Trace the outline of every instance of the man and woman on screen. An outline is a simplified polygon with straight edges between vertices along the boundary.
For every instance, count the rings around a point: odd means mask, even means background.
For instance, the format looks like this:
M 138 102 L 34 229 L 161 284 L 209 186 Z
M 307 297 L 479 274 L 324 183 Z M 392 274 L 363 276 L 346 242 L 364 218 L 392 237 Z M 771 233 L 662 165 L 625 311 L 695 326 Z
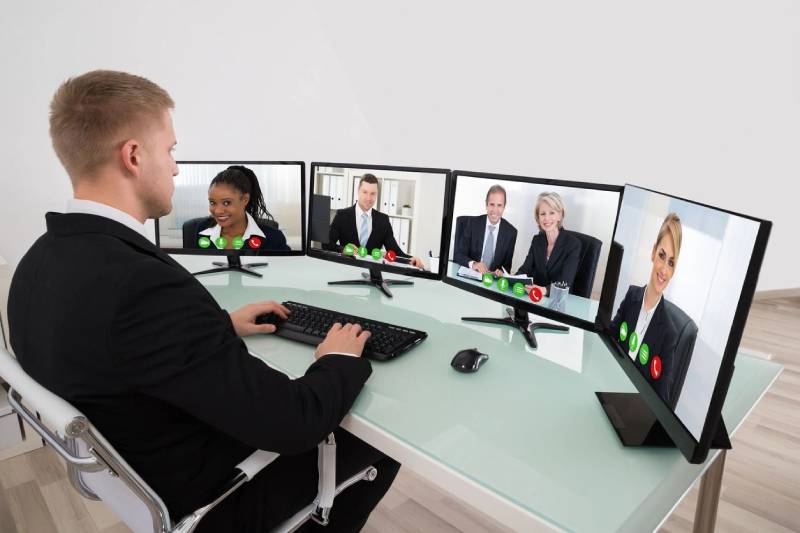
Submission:
M 366 173 L 361 177 L 358 187 L 358 199 L 354 206 L 337 210 L 333 220 L 330 225 L 328 244 L 323 245 L 325 249 L 341 253 L 347 245 L 357 245 L 371 251 L 375 249 L 383 249 L 387 252 L 394 252 L 395 257 L 405 259 L 410 265 L 424 270 L 424 264 L 420 258 L 406 253 L 401 249 L 394 236 L 389 216 L 375 209 L 379 191 L 379 183 L 376 176 L 370 173 Z
M 199 220 L 195 219 L 189 222 L 194 226 L 189 233 L 194 236 L 191 243 L 193 248 L 246 249 L 269 251 L 290 251 L 285 235 L 278 229 L 278 225 L 269 211 L 257 177 L 254 171 L 242 165 L 232 165 L 215 176 L 211 182 L 208 191 L 209 212 L 211 216 Z
M 534 219 L 539 229 L 532 239 L 525 259 L 515 275 L 526 275 L 534 281 L 526 287 L 528 291 L 536 287 L 546 296 L 552 283 L 559 282 L 571 287 L 575 279 L 581 255 L 581 242 L 575 237 L 562 229 L 567 207 L 557 192 L 543 192 L 538 196 L 534 209 Z M 453 261 L 483 274 L 489 271 L 499 277 L 508 275 L 511 270 L 518 229 L 502 217 L 508 198 L 505 189 L 499 185 L 493 185 L 486 193 L 486 215 L 459 217 L 456 229 Z

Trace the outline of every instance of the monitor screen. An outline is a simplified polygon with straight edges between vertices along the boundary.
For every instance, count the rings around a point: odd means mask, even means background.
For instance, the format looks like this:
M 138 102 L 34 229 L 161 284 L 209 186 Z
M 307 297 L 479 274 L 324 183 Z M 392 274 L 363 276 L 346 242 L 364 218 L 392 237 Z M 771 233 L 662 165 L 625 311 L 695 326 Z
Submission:
M 437 277 L 439 272 L 439 258 L 443 248 L 442 229 L 444 225 L 445 199 L 449 176 L 449 170 L 366 165 L 327 163 L 311 163 L 311 194 L 309 222 L 309 255 L 359 266 L 425 277 Z
M 614 239 L 623 248 L 608 334 L 613 340 L 623 363 L 635 367 L 637 373 L 677 417 L 696 441 L 700 440 L 724 360 L 735 357 L 766 242 L 761 226 L 769 223 L 679 199 L 633 186 L 626 185 Z
M 595 320 L 620 199 L 621 187 L 606 185 L 456 171 L 454 175 L 453 220 L 445 281 L 488 297 L 550 316 L 568 316 L 589 327 Z
M 158 245 L 172 253 L 194 253 L 215 255 L 284 255 L 303 252 L 304 208 L 304 162 L 214 162 L 178 161 L 179 174 L 174 178 L 175 187 L 172 212 L 156 221 Z

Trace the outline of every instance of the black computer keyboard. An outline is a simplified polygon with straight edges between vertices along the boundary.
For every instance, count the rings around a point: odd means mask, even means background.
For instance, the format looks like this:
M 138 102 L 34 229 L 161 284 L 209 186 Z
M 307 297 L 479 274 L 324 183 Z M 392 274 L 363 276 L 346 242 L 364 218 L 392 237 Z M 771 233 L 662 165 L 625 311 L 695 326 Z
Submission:
M 363 355 L 371 359 L 383 361 L 393 358 L 407 351 L 427 337 L 425 332 L 360 317 L 348 314 L 295 302 L 288 301 L 283 303 L 291 312 L 288 319 L 284 320 L 272 313 L 263 315 L 257 318 L 256 323 L 271 323 L 276 325 L 276 335 L 285 338 L 312 345 L 317 345 L 323 340 L 334 323 L 346 324 L 350 323 L 359 324 L 372 334 L 366 343 Z

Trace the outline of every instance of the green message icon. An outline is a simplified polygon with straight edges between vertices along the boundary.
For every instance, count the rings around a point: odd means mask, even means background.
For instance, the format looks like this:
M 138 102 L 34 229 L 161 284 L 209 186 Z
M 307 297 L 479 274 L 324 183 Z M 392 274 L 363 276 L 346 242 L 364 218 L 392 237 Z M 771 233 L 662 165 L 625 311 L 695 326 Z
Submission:
M 644 366 L 648 364 L 649 358 L 649 348 L 648 344 L 644 343 L 641 346 L 639 353 L 639 360 L 640 364 Z
M 507 279 L 503 277 L 502 277 L 498 279 L 497 283 L 499 290 L 503 291 L 507 291 L 509 287 L 509 283 Z
M 222 249 L 226 248 L 227 244 L 227 239 L 221 236 L 219 236 L 215 241 L 215 243 L 218 249 Z
M 493 274 L 487 273 L 483 275 L 482 280 L 483 284 L 488 287 L 490 288 L 493 283 L 494 279 L 492 275 Z
M 380 260 L 382 256 L 381 251 L 379 248 L 374 248 L 371 253 L 372 258 L 376 260 Z
M 629 347 L 630 351 L 635 353 L 637 350 L 639 345 L 638 344 L 638 335 L 634 332 L 630 334 L 629 343 Z
M 513 286 L 512 290 L 515 296 L 525 296 L 526 292 L 525 286 L 520 282 L 516 282 Z
M 624 342 L 627 338 L 628 332 L 628 326 L 627 322 L 623 322 L 620 326 L 619 335 L 620 341 Z
M 233 238 L 232 243 L 233 248 L 239 250 L 237 249 L 241 249 L 244 245 L 244 239 L 240 236 L 238 236 Z
M 367 248 L 364 246 L 362 246 L 358 248 L 358 255 L 363 258 L 364 256 L 365 258 L 368 254 Z
M 208 248 L 211 244 L 211 240 L 207 237 L 204 236 L 199 238 L 198 243 L 199 247 L 204 249 Z
M 355 253 L 356 249 L 355 245 L 351 244 L 346 244 L 343 250 L 344 255 L 349 256 L 353 256 Z

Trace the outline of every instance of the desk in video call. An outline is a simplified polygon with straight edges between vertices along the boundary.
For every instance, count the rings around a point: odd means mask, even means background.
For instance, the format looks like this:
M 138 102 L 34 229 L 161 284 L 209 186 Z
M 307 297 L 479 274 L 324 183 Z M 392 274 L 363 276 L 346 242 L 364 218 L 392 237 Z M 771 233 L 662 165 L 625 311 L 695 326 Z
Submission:
M 373 373 L 343 426 L 420 475 L 516 531 L 561 529 L 579 531 L 650 531 L 656 529 L 706 469 L 723 463 L 714 449 L 704 465 L 690 465 L 677 449 L 624 448 L 594 395 L 596 390 L 634 392 L 633 386 L 598 337 L 574 327 L 565 335 L 541 335 L 538 350 L 529 348 L 519 332 L 505 327 L 461 322 L 464 309 L 481 310 L 481 314 L 503 316 L 503 306 L 435 280 L 416 279 L 414 286 L 396 288 L 393 300 L 368 287 L 328 287 L 327 281 L 352 277 L 359 272 L 351 267 L 305 257 L 271 257 L 261 279 L 230 273 L 198 277 L 222 306 L 230 311 L 255 300 L 293 300 L 370 317 L 428 331 L 429 338 L 409 352 L 387 363 L 373 363 Z M 740 353 L 723 414 L 732 437 L 751 409 L 781 371 L 781 365 Z M 245 339 L 251 353 L 291 377 L 301 376 L 313 361 L 312 347 L 273 336 L 258 336 Z M 490 354 L 490 360 L 475 374 L 459 374 L 450 367 L 450 359 L 460 349 L 474 347 Z M 176 256 L 184 266 L 195 272 L 211 262 L 211 257 Z
M 596 316 L 599 303 L 598 301 L 567 293 L 564 308 L 559 311 L 589 322 L 594 322 Z M 452 261 L 448 261 L 448 270 L 445 275 L 473 284 L 477 287 L 497 292 L 509 296 L 513 296 L 512 290 L 501 291 L 496 282 L 487 288 L 481 280 L 475 280 L 457 275 L 460 265 Z M 551 299 L 545 296 L 538 304 L 544 307 L 551 308 L 552 304 Z M 528 295 L 517 297 L 526 302 L 530 302 Z M 512 282 L 509 286 L 514 286 Z

